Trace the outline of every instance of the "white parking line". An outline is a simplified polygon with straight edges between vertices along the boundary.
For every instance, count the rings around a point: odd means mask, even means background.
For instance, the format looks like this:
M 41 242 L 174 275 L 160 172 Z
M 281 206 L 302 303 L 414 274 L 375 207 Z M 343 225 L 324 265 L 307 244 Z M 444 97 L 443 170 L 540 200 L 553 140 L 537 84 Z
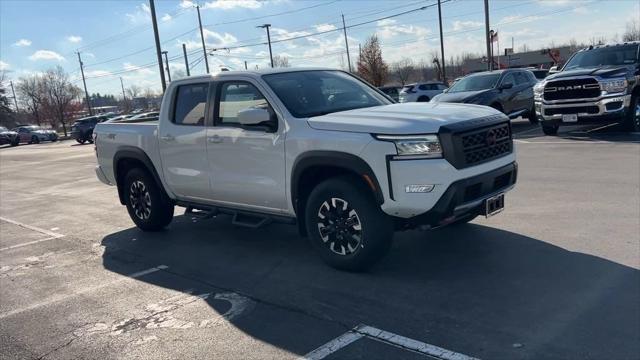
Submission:
M 472 357 L 433 345 L 422 342 L 389 332 L 365 325 L 359 325 L 352 330 L 345 333 L 305 355 L 302 359 L 315 360 L 320 360 L 354 342 L 364 337 L 410 351 L 445 360 L 479 360 L 476 358 Z
M 18 314 L 44 306 L 45 306 L 84 294 L 95 291 L 131 278 L 136 278 L 162 270 L 169 268 L 165 265 L 159 265 L 159 266 L 133 273 L 125 276 L 125 277 L 98 285 L 81 289 L 75 292 L 68 294 L 57 295 L 45 301 L 41 302 L 0 314 L 0 319 L 1 319 Z
M 319 360 L 324 358 L 329 355 L 358 340 L 365 335 L 355 332 L 349 331 L 314 350 L 307 354 L 300 359 L 311 360 Z
M 60 238 L 65 236 L 63 234 L 59 234 L 45 229 L 40 228 L 26 224 L 13 220 L 2 217 L 0 217 L 0 220 L 13 224 L 20 227 L 24 228 L 44 234 L 49 236 L 49 237 L 42 239 L 37 240 L 0 248 L 0 252 L 8 250 L 22 247 L 27 246 L 38 243 L 52 240 Z

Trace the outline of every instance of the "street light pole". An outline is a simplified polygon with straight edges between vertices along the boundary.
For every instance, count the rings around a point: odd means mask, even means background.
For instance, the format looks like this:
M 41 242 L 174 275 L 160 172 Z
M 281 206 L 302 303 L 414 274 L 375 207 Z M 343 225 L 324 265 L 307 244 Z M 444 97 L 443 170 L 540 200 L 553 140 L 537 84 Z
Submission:
M 341 14 L 342 18 L 343 26 L 344 37 L 345 41 L 346 51 L 348 64 L 349 72 L 352 72 L 352 68 L 350 59 L 349 48 L 346 30 L 346 26 L 344 16 L 345 15 Z
M 186 71 L 187 76 L 190 76 L 190 72 L 188 60 L 186 49 L 186 46 L 183 42 L 182 46 L 184 58 Z
M 271 67 L 273 68 L 274 66 L 272 51 L 270 36 L 270 29 L 271 24 L 264 24 L 260 26 L 257 27 L 260 28 L 265 28 L 267 33 L 268 41 L 268 43 L 270 58 Z
M 83 63 L 81 59 L 80 52 L 77 52 L 82 77 L 85 94 L 85 97 L 88 109 L 90 116 L 93 116 L 93 112 L 91 107 L 89 95 L 87 89 L 86 82 L 83 69 Z
M 20 111 L 19 110 L 17 100 L 15 93 L 14 86 L 12 81 L 10 81 L 10 84 L 13 96 L 16 112 L 16 113 Z
M 164 54 L 166 65 L 166 69 L 169 83 L 170 81 L 171 83 L 171 78 L 169 66 L 168 53 L 167 51 L 162 51 L 163 56 Z

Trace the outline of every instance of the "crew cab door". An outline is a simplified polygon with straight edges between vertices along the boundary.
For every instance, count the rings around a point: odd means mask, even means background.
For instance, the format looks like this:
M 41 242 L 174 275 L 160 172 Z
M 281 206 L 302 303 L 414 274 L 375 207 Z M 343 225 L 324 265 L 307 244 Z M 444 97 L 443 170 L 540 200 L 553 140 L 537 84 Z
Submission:
M 280 212 L 286 208 L 285 180 L 285 170 L 284 127 L 278 118 L 261 85 L 248 77 L 246 80 L 231 80 L 217 82 L 214 110 L 214 126 L 207 128 L 207 150 L 211 175 L 212 197 L 216 202 L 237 207 L 246 207 L 251 209 L 272 212 Z M 271 113 L 276 128 L 268 128 L 264 126 L 251 126 L 241 125 L 238 120 L 238 112 L 253 107 L 267 108 Z
M 205 117 L 207 105 L 209 82 L 195 82 L 177 86 L 170 96 L 172 97 L 169 102 L 165 101 L 162 106 L 168 105 L 168 109 L 161 111 L 158 140 L 164 178 L 170 190 L 181 198 L 197 200 L 208 198 L 210 194 L 209 175 L 209 167 L 206 150 L 206 136 Z

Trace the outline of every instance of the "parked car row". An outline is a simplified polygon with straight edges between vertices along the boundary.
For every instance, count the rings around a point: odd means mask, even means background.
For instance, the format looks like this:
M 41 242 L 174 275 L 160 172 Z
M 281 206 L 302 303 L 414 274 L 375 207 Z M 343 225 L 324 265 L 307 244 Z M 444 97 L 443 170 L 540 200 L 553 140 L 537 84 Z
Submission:
M 146 120 L 150 120 L 157 119 L 159 112 L 142 112 L 144 113 L 126 114 L 127 115 L 110 114 L 91 116 L 79 119 L 78 119 L 72 124 L 71 131 L 71 135 L 78 143 L 83 144 L 87 142 L 92 143 L 93 141 L 92 135 L 96 124 L 103 122 L 116 122 L 134 120 L 138 121 L 143 119 Z

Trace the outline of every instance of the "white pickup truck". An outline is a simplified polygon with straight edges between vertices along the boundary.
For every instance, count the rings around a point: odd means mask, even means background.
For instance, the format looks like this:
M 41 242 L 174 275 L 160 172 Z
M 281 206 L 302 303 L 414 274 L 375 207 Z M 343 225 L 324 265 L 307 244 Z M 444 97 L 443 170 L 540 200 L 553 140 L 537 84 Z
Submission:
M 117 186 L 121 204 L 126 206 L 133 221 L 141 230 L 151 231 L 163 229 L 172 221 L 175 206 L 186 207 L 186 215 L 208 217 L 219 213 L 230 214 L 234 224 L 255 227 L 276 221 L 297 224 L 302 235 L 306 235 L 325 261 L 336 268 L 362 271 L 388 251 L 394 231 L 419 227 L 432 228 L 467 222 L 479 215 L 491 216 L 504 208 L 504 195 L 516 182 L 517 170 L 509 118 L 490 107 L 463 104 L 395 103 L 375 88 L 348 72 L 326 69 L 271 69 L 262 71 L 222 72 L 216 75 L 198 76 L 172 81 L 164 96 L 158 121 L 137 123 L 115 122 L 99 123 L 94 131 L 98 163 L 96 174 L 103 183 Z

